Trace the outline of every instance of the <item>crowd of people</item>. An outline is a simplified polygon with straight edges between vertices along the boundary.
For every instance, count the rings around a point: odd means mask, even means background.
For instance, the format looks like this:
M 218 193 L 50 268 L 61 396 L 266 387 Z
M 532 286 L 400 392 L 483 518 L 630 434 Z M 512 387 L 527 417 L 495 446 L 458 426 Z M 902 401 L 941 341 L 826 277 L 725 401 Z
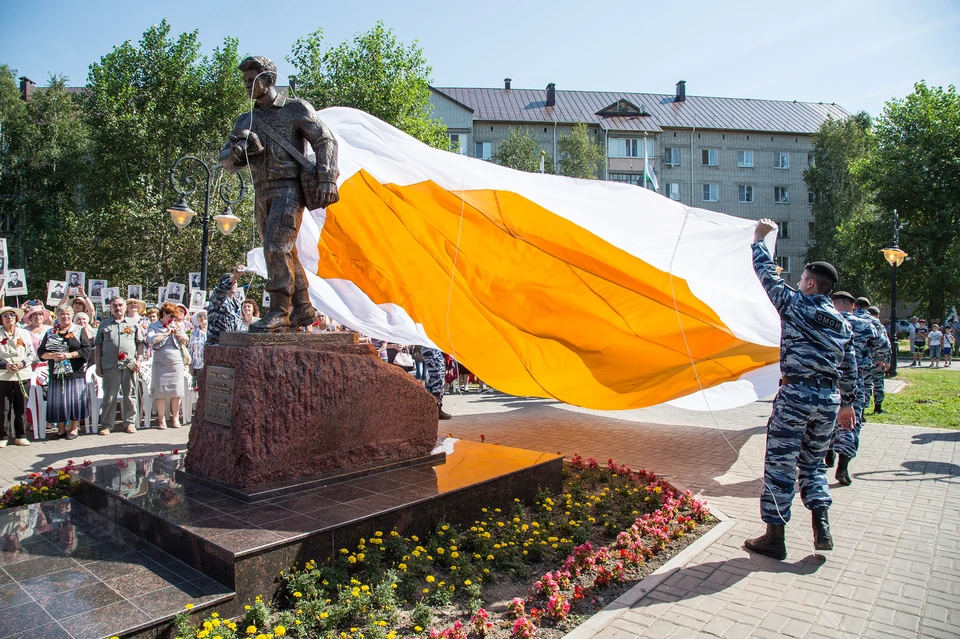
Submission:
M 928 326 L 926 320 L 913 316 L 910 321 L 908 333 L 912 357 L 910 367 L 916 367 L 923 366 L 923 360 L 925 353 L 929 359 L 928 367 L 939 369 L 941 362 L 945 368 L 952 366 L 952 356 L 956 343 L 956 337 L 960 332 L 960 318 L 954 316 L 952 320 L 948 317 L 948 322 L 942 325 L 936 319 Z
M 218 342 L 223 331 L 246 331 L 260 318 L 260 307 L 251 299 L 240 300 L 237 281 L 245 270 L 239 267 L 221 278 L 205 310 L 191 313 L 184 304 L 169 302 L 150 306 L 140 299 L 112 298 L 104 318 L 97 315 L 94 304 L 81 288 L 75 297 L 65 297 L 53 314 L 38 300 L 29 300 L 19 307 L 0 307 L 0 395 L 4 408 L 4 431 L 0 432 L 0 445 L 29 446 L 28 420 L 52 438 L 74 439 L 95 423 L 100 436 L 116 431 L 119 404 L 119 429 L 135 434 L 140 414 L 160 429 L 182 427 L 182 404 L 187 393 L 195 389 L 204 365 L 204 347 Z M 451 390 L 464 391 L 474 375 L 437 349 L 360 338 L 373 343 L 382 359 L 412 374 L 436 399 L 439 419 L 451 418 L 442 408 L 443 395 Z M 303 331 L 344 331 L 349 330 L 318 311 L 315 322 Z M 31 392 L 40 392 L 45 399 L 46 415 L 38 415 L 29 409 Z M 90 392 L 101 397 L 99 414 L 91 415 Z M 481 393 L 486 385 L 476 379 Z

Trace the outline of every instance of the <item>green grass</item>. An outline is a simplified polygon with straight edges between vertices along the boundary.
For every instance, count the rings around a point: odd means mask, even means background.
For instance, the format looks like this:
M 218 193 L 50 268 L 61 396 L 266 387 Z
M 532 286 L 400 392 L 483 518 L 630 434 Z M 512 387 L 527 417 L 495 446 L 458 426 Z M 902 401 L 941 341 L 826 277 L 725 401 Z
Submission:
M 872 406 L 867 409 L 867 422 L 899 424 L 951 429 L 960 429 L 960 372 L 956 372 L 933 369 L 910 369 L 901 365 L 898 369 L 898 375 L 895 379 L 906 382 L 906 386 L 898 393 L 887 393 L 883 404 L 884 414 L 872 415 Z

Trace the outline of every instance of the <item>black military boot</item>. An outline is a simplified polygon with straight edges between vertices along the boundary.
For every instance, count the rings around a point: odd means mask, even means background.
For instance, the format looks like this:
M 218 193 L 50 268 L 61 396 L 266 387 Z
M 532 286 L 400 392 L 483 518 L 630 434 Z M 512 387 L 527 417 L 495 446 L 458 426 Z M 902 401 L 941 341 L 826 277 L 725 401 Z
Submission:
M 783 524 L 767 524 L 766 532 L 763 536 L 753 539 L 746 540 L 744 544 L 745 548 L 754 552 L 780 560 L 786 559 L 787 554 L 785 545 Z
M 852 484 L 852 479 L 849 473 L 848 466 L 852 458 L 844 455 L 840 454 L 838 459 L 837 470 L 835 476 L 836 480 L 843 486 L 848 486 Z
M 825 463 L 826 467 L 831 468 L 834 466 L 836 459 L 836 455 L 835 451 L 831 449 L 826 454 L 825 459 Z
M 875 402 L 873 414 L 883 414 L 884 412 L 882 409 L 882 402 Z
M 309 326 L 316 321 L 316 310 L 312 305 L 310 300 L 308 291 L 306 289 L 295 292 L 292 298 L 292 308 L 289 321 L 291 332 L 299 328 Z
M 443 411 L 442 406 L 442 399 L 437 399 L 438 417 L 439 420 L 448 420 L 452 418 L 452 415 Z
M 289 312 L 290 300 L 290 296 L 272 290 L 270 298 L 270 308 L 266 315 L 249 326 L 249 332 L 254 333 L 278 333 L 289 332 L 290 328 L 290 317 Z
M 812 510 L 812 522 L 814 537 L 814 547 L 818 550 L 833 550 L 833 542 L 828 517 L 828 507 L 822 506 Z

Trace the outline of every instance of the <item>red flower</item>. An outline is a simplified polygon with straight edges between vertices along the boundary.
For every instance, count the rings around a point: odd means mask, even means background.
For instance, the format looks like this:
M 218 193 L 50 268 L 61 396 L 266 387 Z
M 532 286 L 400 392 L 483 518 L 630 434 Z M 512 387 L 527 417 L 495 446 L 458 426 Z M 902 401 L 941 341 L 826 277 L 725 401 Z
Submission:
M 9 338 L 4 338 L 2 339 L 4 340 L 0 341 L 0 345 L 4 346 L 8 344 Z
M 172 454 L 179 454 L 179 453 L 178 449 L 174 449 L 172 452 L 174 453 Z
M 118 355 L 118 361 L 122 362 L 127 359 L 127 354 L 124 352 L 120 352 Z

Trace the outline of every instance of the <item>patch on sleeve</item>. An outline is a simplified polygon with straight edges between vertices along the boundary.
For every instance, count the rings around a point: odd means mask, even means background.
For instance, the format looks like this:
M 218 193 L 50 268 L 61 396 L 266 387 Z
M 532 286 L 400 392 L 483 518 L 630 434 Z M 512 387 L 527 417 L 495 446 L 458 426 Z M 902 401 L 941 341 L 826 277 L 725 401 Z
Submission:
M 843 321 L 822 310 L 817 310 L 813 318 L 814 323 L 818 324 L 827 328 L 838 331 L 841 330 L 842 322 Z

